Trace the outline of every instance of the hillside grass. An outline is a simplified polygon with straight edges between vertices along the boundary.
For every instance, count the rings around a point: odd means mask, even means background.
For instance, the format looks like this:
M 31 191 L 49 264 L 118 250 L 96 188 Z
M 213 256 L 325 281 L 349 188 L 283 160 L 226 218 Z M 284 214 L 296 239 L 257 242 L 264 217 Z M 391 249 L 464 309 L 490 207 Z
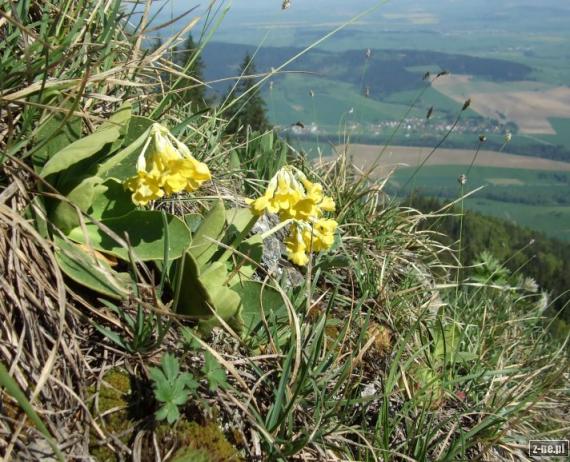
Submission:
M 116 0 L 32 2 L 17 0 L 0 5 L 2 52 L 0 139 L 1 158 L 0 195 L 0 364 L 0 454 L 4 459 L 87 458 L 98 460 L 246 461 L 253 460 L 401 461 L 508 460 L 525 458 L 528 439 L 564 437 L 569 403 L 565 341 L 547 341 L 544 311 L 552 302 L 531 283 L 490 256 L 481 256 L 475 273 L 466 276 L 458 245 L 443 246 L 423 224 L 440 216 L 401 206 L 385 193 L 385 181 L 357 171 L 345 156 L 324 164 L 310 162 L 271 133 L 226 133 L 228 108 L 245 104 L 248 94 L 198 113 L 179 96 L 189 87 L 202 84 L 186 74 L 192 63 L 183 68 L 169 61 L 172 49 L 183 40 L 182 33 L 153 51 L 143 47 L 145 36 L 152 32 L 148 14 L 133 15 Z M 256 230 L 248 201 L 263 194 L 275 173 L 286 167 L 300 170 L 334 199 L 338 229 L 328 252 L 312 253 L 307 267 L 297 267 L 283 256 L 280 230 Z M 157 124 L 208 167 L 212 178 L 193 191 L 139 205 L 126 223 L 120 207 L 133 208 L 130 194 L 112 180 L 101 193 L 96 179 L 110 170 L 134 172 Z M 196 11 L 189 11 L 185 32 L 204 24 L 203 46 L 223 16 L 214 1 L 199 24 Z M 242 312 L 235 318 L 218 309 L 238 297 Z M 143 250 L 153 255 L 147 259 L 139 258 Z M 66 219 L 77 225 L 69 233 Z

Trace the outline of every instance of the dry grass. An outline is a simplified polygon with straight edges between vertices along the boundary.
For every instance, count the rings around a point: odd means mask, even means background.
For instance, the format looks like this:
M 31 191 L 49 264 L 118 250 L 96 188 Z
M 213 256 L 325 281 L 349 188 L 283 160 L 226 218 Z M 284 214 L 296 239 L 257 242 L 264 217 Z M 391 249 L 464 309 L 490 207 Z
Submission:
M 83 334 L 79 312 L 70 305 L 71 297 L 56 263 L 51 243 L 43 239 L 35 228 L 22 216 L 23 212 L 33 202 L 28 190 L 29 179 L 20 174 L 12 177 L 12 183 L 0 194 L 0 272 L 3 276 L 0 280 L 0 316 L 2 320 L 0 342 L 0 361 L 7 365 L 19 385 L 29 396 L 55 438 L 70 451 L 80 453 L 85 445 L 85 408 L 82 384 L 85 380 L 86 364 L 80 338 Z M 5 409 L 0 415 L 0 447 L 5 453 L 6 460 L 10 460 L 10 453 L 37 459 L 31 452 L 34 446 L 39 449 L 44 448 L 43 440 L 7 395 L 1 395 Z

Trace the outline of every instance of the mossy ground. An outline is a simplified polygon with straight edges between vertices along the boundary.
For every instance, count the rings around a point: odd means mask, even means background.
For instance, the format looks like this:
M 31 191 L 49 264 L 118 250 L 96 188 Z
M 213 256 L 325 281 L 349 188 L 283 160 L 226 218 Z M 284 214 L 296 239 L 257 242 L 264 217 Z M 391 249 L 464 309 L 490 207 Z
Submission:
M 96 389 L 95 385 L 89 387 L 88 392 L 90 403 L 90 410 L 94 417 L 98 422 L 103 430 L 110 435 L 118 435 L 122 443 L 127 444 L 129 441 L 129 430 L 133 425 L 130 416 L 129 408 L 131 403 L 131 378 L 126 372 L 120 369 L 112 369 L 104 375 L 96 400 Z M 97 461 L 113 461 L 118 460 L 117 456 L 113 450 L 106 446 L 97 443 L 95 435 L 91 434 L 90 453 Z
M 202 425 L 196 422 L 189 422 L 186 420 L 181 420 L 175 425 L 162 424 L 157 427 L 156 434 L 159 441 L 167 440 L 174 440 L 174 444 L 178 448 L 172 460 L 181 462 L 186 461 L 225 462 L 238 462 L 243 460 L 238 454 L 237 449 L 228 441 L 218 425 L 212 422 Z

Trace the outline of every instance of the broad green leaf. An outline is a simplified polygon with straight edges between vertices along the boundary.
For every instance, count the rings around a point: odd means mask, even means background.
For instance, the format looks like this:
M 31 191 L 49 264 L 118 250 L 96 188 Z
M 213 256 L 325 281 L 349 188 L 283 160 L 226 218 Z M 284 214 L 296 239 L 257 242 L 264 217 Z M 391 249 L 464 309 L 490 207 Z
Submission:
M 87 212 L 94 200 L 94 197 L 102 192 L 101 184 L 102 180 L 98 177 L 88 177 L 79 184 L 67 195 L 67 199 L 78 207 L 80 211 Z M 69 232 L 80 224 L 77 210 L 73 205 L 67 202 L 60 201 L 50 214 L 51 221 L 60 229 L 65 233 Z
M 200 270 L 196 261 L 188 251 L 183 257 L 178 268 L 178 273 L 176 277 L 175 296 L 175 312 L 182 315 L 205 318 L 212 316 L 212 311 L 209 306 L 213 306 L 207 290 L 202 283 L 200 279 Z
M 161 212 L 157 211 L 136 210 L 120 217 L 102 220 L 100 222 L 124 240 L 128 234 L 128 240 L 136 257 L 144 261 L 155 260 L 162 260 L 164 256 L 164 239 L 163 218 Z M 87 236 L 85 236 L 81 227 L 74 228 L 68 235 L 71 239 L 81 243 L 89 242 L 95 249 L 112 254 L 124 260 L 129 260 L 129 251 L 119 243 L 97 224 L 89 223 L 85 225 Z M 190 245 L 191 241 L 190 231 L 183 221 L 173 215 L 167 215 L 169 242 L 168 256 L 172 259 L 180 258 Z
M 225 212 L 223 202 L 219 201 L 210 211 L 200 225 L 194 236 L 190 252 L 193 256 L 200 267 L 206 264 L 211 257 L 217 252 L 218 245 L 211 241 L 220 241 L 222 237 L 225 221 Z
M 189 214 L 187 214 L 183 217 L 185 222 L 193 234 L 194 235 L 197 230 L 202 222 L 203 219 L 201 215 L 193 213 Z
M 120 273 L 113 270 L 109 264 L 102 258 L 98 258 L 94 255 L 90 254 L 74 243 L 66 241 L 56 236 L 54 239 L 56 250 L 55 256 L 60 269 L 71 279 L 81 285 L 101 294 L 114 299 L 122 299 L 129 295 L 129 289 L 132 283 L 129 273 Z
M 149 128 L 130 143 L 126 144 L 125 148 L 124 148 L 102 163 L 98 169 L 97 174 L 103 178 L 115 178 L 122 182 L 136 173 L 136 165 L 138 157 L 148 140 L 150 135 L 150 128 Z
M 114 125 L 102 130 L 99 130 L 92 134 L 76 141 L 55 154 L 45 165 L 40 174 L 44 178 L 49 179 L 50 176 L 64 171 L 84 160 L 88 159 L 96 154 L 106 146 L 116 141 L 120 136 L 120 129 Z
M 213 262 L 200 277 L 201 281 L 208 293 L 216 312 L 222 319 L 226 321 L 236 315 L 239 309 L 241 302 L 240 296 L 226 285 L 228 275 L 227 270 L 224 264 L 219 262 Z
M 316 268 L 320 269 L 324 271 L 336 268 L 345 268 L 350 266 L 351 262 L 350 258 L 344 255 L 334 256 L 327 255 L 323 255 L 316 266 Z
M 242 233 L 248 226 L 255 217 L 250 208 L 236 208 L 228 209 L 225 214 L 228 227 L 228 234 L 238 233 Z
M 141 116 L 133 116 L 130 120 L 128 126 L 127 133 L 125 138 L 124 145 L 127 146 L 134 142 L 141 136 L 147 132 L 148 130 L 155 122 L 151 119 Z
M 135 207 L 131 199 L 131 193 L 125 189 L 122 183 L 114 179 L 108 179 L 100 185 L 92 202 L 91 207 L 88 211 L 89 215 L 99 220 L 110 218 L 115 218 L 120 217 L 135 210 Z
M 50 115 L 41 125 L 39 129 L 34 143 L 41 146 L 32 156 L 32 161 L 35 169 L 38 173 L 53 155 L 62 150 L 76 141 L 81 137 L 82 123 L 81 118 L 73 116 L 69 117 L 67 113 L 63 113 L 57 112 Z
M 475 353 L 460 351 L 456 353 L 455 352 L 454 361 L 458 363 L 462 363 L 480 359 L 479 358 L 479 355 Z
M 122 129 L 127 126 L 132 116 L 132 104 L 127 102 L 120 107 L 108 120 L 103 123 L 99 129 L 100 130 L 112 127 L 116 127 Z
M 235 150 L 231 150 L 233 151 L 230 151 L 229 166 L 231 170 L 239 170 L 241 167 L 241 162 L 238 154 Z
M 258 265 L 261 261 L 263 254 L 263 238 L 259 235 L 255 235 L 240 244 L 238 248 L 238 252 L 234 253 L 235 257 L 234 261 L 235 261 L 234 267 L 230 270 L 232 274 L 228 284 L 230 287 L 234 285 L 250 279 L 254 274 L 257 268 L 256 262 Z
M 197 263 L 190 253 L 187 253 L 182 260 L 181 265 L 182 274 L 178 274 L 175 290 L 176 312 L 181 314 L 206 320 L 201 326 L 207 330 L 218 323 L 212 313 L 213 309 L 223 320 L 228 321 L 238 313 L 241 302 L 240 296 L 226 285 L 228 275 L 224 264 L 215 262 L 208 266 L 205 271 L 201 274 Z
M 264 317 L 267 318 L 270 312 L 274 312 L 278 320 L 286 321 L 288 317 L 284 301 L 280 293 L 270 286 L 254 281 L 248 281 L 231 287 L 240 297 L 242 301 L 242 306 L 240 314 L 243 321 L 243 333 L 244 337 L 250 335 L 261 322 L 262 318 L 261 314 L 264 313 Z
M 434 327 L 434 338 L 435 342 L 434 351 L 434 356 L 439 359 L 452 359 L 459 346 L 461 335 L 460 331 L 455 324 L 444 326 L 443 330 L 441 324 Z

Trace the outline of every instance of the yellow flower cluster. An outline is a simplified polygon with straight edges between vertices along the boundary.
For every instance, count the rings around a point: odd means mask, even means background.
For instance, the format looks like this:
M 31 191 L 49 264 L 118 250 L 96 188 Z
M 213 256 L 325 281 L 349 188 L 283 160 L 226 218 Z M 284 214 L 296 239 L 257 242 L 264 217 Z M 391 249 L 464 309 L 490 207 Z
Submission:
M 264 195 L 250 202 L 251 207 L 254 212 L 260 215 L 266 212 L 278 214 L 281 221 L 292 220 L 288 236 L 285 241 L 288 258 L 294 263 L 300 266 L 308 265 L 309 259 L 308 254 L 314 251 L 319 252 L 328 250 L 334 244 L 334 235 L 338 225 L 335 220 L 323 218 L 324 212 L 331 212 L 335 210 L 335 204 L 332 198 L 324 195 L 322 185 L 309 181 L 303 173 L 292 167 L 283 167 L 270 182 Z
M 143 206 L 154 200 L 184 191 L 192 192 L 199 188 L 204 182 L 210 180 L 211 176 L 208 166 L 194 158 L 187 147 L 173 136 L 167 128 L 155 123 L 150 130 L 150 137 L 138 158 L 136 167 L 137 174 L 125 181 L 125 185 L 132 193 L 132 200 L 136 205 Z

